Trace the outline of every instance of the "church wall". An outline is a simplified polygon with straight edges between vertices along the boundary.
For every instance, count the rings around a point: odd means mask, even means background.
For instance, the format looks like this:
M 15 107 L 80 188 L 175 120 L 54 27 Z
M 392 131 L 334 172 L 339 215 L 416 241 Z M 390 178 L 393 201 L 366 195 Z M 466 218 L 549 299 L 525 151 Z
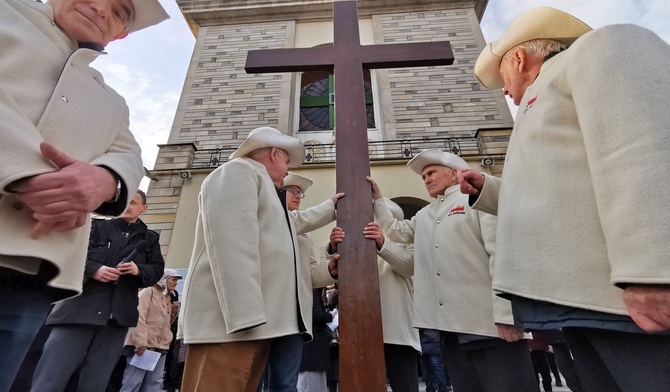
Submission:
M 250 131 L 259 126 L 273 126 L 289 134 L 294 134 L 299 74 L 246 74 L 244 67 L 248 50 L 291 47 L 309 47 L 332 42 L 332 21 L 325 19 L 327 13 L 312 19 L 303 14 L 295 16 L 295 20 L 279 20 L 256 15 L 254 22 L 217 25 L 212 23 L 202 24 L 197 30 L 198 37 L 167 147 L 162 145 L 153 172 L 159 181 L 152 181 L 148 191 L 150 210 L 142 217 L 151 228 L 161 232 L 161 245 L 168 267 L 187 268 L 191 256 L 198 208 L 197 199 L 202 181 L 214 167 L 193 166 L 198 157 L 208 159 L 212 149 L 222 149 L 228 153 L 242 142 Z M 373 89 L 378 117 L 376 131 L 384 140 L 442 138 L 457 135 L 474 136 L 478 129 L 512 127 L 513 121 L 501 92 L 482 89 L 472 74 L 475 59 L 485 44 L 478 23 L 482 10 L 454 8 L 458 2 L 444 1 L 445 9 L 437 9 L 435 1 L 418 13 L 407 9 L 422 4 L 402 0 L 403 7 L 372 9 L 369 2 L 361 16 L 360 26 L 363 44 L 384 44 L 450 40 L 456 58 L 453 66 L 382 70 L 373 70 Z M 387 197 L 417 199 L 431 202 L 419 177 L 405 167 L 406 161 L 374 161 L 370 170 Z M 333 164 L 304 165 L 295 171 L 315 180 L 303 202 L 304 209 L 331 197 L 335 192 L 335 173 Z M 503 161 L 496 158 L 496 166 L 485 168 L 478 165 L 481 158 L 465 157 L 474 169 L 500 175 Z M 318 252 L 325 246 L 332 225 L 314 233 Z M 181 171 L 190 171 L 191 178 L 181 178 Z M 490 154 L 503 155 L 504 151 L 496 151 Z M 220 157 L 225 162 L 227 154 Z
M 445 10 L 378 15 L 374 16 L 377 44 L 387 44 L 447 40 L 451 43 L 455 59 L 454 64 L 450 66 L 426 67 L 384 70 L 379 71 L 383 99 L 382 108 L 393 108 L 392 114 L 385 113 L 386 124 L 393 123 L 394 132 L 386 136 L 396 139 L 409 138 L 446 137 L 453 135 L 472 135 L 479 128 L 511 127 L 513 123 L 510 113 L 499 91 L 492 92 L 481 87 L 475 78 L 472 71 L 476 59 L 484 44 L 474 11 L 470 9 L 451 9 Z
M 192 75 L 182 94 L 183 111 L 180 119 L 176 119 L 172 131 L 171 142 L 182 143 L 189 142 L 195 144 L 199 150 L 204 149 L 239 145 L 251 130 L 260 126 L 278 126 L 280 115 L 280 101 L 283 78 L 291 76 L 282 74 L 246 74 L 244 67 L 247 51 L 252 49 L 273 48 L 283 48 L 286 43 L 288 22 L 275 22 L 249 25 L 212 26 L 200 29 L 198 42 L 202 44 L 194 56 L 198 58 L 191 65 Z

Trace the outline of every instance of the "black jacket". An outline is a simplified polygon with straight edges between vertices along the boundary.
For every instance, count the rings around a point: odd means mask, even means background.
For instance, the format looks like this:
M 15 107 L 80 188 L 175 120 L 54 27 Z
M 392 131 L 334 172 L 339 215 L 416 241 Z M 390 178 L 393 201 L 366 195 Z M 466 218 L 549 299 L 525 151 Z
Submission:
M 138 318 L 138 289 L 154 285 L 162 276 L 164 269 L 164 262 L 159 243 L 159 234 L 150 230 L 140 219 L 135 223 L 129 223 L 122 218 L 108 220 L 93 220 L 85 269 L 83 279 L 83 292 L 79 295 L 57 303 L 47 320 L 47 325 L 64 324 L 115 325 L 125 327 L 136 326 Z M 132 251 L 137 243 L 142 240 L 146 240 L 149 246 L 145 252 L 139 254 L 133 259 L 140 271 L 139 276 L 123 275 L 115 282 L 105 283 L 92 279 L 93 274 L 102 266 L 116 267 L 120 261 Z

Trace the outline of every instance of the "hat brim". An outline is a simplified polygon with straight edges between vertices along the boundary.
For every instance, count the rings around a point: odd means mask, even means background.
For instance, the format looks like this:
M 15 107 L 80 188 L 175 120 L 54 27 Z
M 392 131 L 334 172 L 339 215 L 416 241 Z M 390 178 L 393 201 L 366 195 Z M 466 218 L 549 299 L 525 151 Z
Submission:
M 474 66 L 474 74 L 480 84 L 489 89 L 504 88 L 504 82 L 500 74 L 500 63 L 503 57 L 509 50 L 522 43 L 538 39 L 548 39 L 563 43 L 569 46 L 578 38 L 592 29 L 582 21 L 567 13 L 550 7 L 542 7 L 527 12 L 516 19 L 499 40 L 490 43 L 482 50 Z
M 467 162 L 457 155 L 437 149 L 429 149 L 431 150 L 426 150 L 420 153 L 409 161 L 407 165 L 411 170 L 420 175 L 421 175 L 426 166 L 436 164 L 459 170 L 469 168 Z
M 134 10 L 134 18 L 128 30 L 129 33 L 131 33 L 162 22 L 170 18 L 170 17 L 158 0 L 131 0 Z
M 312 180 L 306 177 L 302 176 L 298 174 L 289 172 L 287 176 L 283 180 L 283 187 L 294 186 L 300 188 L 301 192 L 306 193 L 307 189 L 313 184 Z
M 286 151 L 289 155 L 289 168 L 295 168 L 301 166 L 305 158 L 305 149 L 303 143 L 299 140 L 293 137 L 283 134 L 274 128 L 266 127 L 254 129 L 249 135 L 230 156 L 230 160 L 237 158 L 246 157 L 251 152 L 260 148 L 271 147 L 276 147 Z

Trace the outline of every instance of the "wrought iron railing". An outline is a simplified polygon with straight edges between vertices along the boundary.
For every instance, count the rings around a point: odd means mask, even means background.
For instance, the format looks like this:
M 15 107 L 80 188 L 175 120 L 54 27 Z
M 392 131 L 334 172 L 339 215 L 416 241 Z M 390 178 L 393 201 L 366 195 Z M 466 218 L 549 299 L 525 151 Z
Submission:
M 410 159 L 425 149 L 442 149 L 462 156 L 483 154 L 475 137 L 465 136 L 458 137 L 421 139 L 409 139 L 386 141 L 372 141 L 368 143 L 369 153 L 371 161 Z M 228 161 L 229 157 L 236 148 L 204 149 L 196 151 L 193 163 L 193 168 L 214 168 Z M 307 144 L 305 145 L 306 153 L 304 164 L 335 163 L 335 144 Z

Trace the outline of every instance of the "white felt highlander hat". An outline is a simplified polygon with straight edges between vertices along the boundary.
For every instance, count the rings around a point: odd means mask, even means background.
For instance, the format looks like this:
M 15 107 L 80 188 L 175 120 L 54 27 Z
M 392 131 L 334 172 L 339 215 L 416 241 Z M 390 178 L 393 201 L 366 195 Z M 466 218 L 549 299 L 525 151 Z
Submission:
M 440 165 L 459 170 L 469 168 L 469 165 L 459 156 L 449 152 L 445 152 L 439 149 L 430 149 L 423 151 L 410 160 L 407 165 L 411 170 L 420 175 L 422 175 L 423 170 L 426 166 L 434 164 Z
M 312 180 L 308 178 L 295 173 L 289 172 L 287 176 L 283 180 L 283 187 L 294 186 L 300 188 L 301 192 L 305 193 L 309 187 L 313 184 Z
M 131 0 L 135 11 L 134 18 L 129 27 L 128 32 L 131 33 L 159 23 L 170 18 L 168 14 L 159 2 L 158 0 Z
M 489 43 L 480 54 L 474 66 L 474 75 L 485 88 L 494 89 L 504 87 L 504 82 L 500 74 L 500 63 L 504 55 L 511 49 L 518 45 L 528 41 L 539 39 L 549 39 L 570 45 L 579 37 L 592 30 L 588 25 L 571 15 L 557 9 L 546 7 L 542 7 L 524 13 L 515 20 L 499 40 Z
M 230 160 L 237 158 L 245 157 L 254 150 L 266 147 L 276 147 L 288 152 L 289 156 L 289 162 L 288 167 L 292 168 L 299 167 L 303 162 L 305 158 L 305 149 L 303 144 L 300 140 L 284 134 L 275 128 L 267 127 L 261 127 L 253 130 L 236 150 L 230 156 Z

